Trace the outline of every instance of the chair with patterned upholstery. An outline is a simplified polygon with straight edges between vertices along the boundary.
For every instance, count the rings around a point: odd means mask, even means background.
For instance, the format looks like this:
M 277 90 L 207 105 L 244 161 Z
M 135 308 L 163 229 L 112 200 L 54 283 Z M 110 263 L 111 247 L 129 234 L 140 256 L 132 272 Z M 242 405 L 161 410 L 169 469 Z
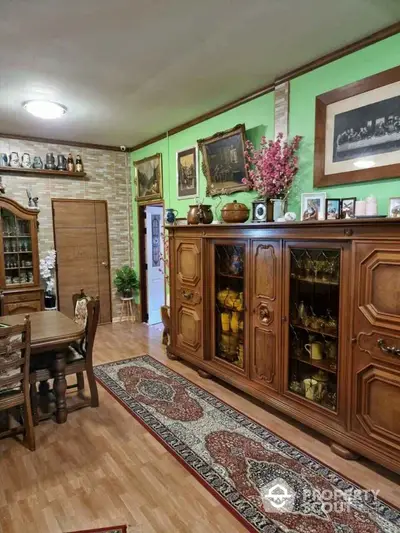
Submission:
M 8 428 L 0 433 L 0 437 L 12 436 L 20 433 L 24 433 L 25 441 L 28 447 L 31 451 L 35 451 L 35 442 L 33 422 L 29 390 L 30 352 L 31 332 L 29 316 L 28 314 L 25 319 L 24 323 L 18 325 L 5 327 L 0 327 L 0 411 L 8 410 Z M 10 423 L 12 419 L 11 413 L 16 407 L 23 408 L 23 413 L 14 422 L 21 421 L 19 425 L 12 427 Z
M 80 324 L 85 331 L 81 341 L 72 344 L 68 347 L 66 355 L 66 363 L 65 376 L 76 374 L 76 383 L 70 384 L 67 389 L 78 389 L 78 395 L 82 401 L 69 406 L 67 406 L 69 412 L 88 406 L 97 407 L 99 404 L 97 387 L 93 370 L 93 346 L 99 318 L 100 306 L 99 297 L 93 298 L 84 295 L 83 288 L 79 294 L 74 294 L 72 298 L 75 312 L 74 321 Z M 37 421 L 37 406 L 36 383 L 47 381 L 52 378 L 52 361 L 55 357 L 50 354 L 43 354 L 43 356 L 35 357 L 35 366 L 31 375 L 31 397 L 34 409 L 36 423 Z M 84 372 L 86 372 L 90 393 L 90 400 L 84 396 Z

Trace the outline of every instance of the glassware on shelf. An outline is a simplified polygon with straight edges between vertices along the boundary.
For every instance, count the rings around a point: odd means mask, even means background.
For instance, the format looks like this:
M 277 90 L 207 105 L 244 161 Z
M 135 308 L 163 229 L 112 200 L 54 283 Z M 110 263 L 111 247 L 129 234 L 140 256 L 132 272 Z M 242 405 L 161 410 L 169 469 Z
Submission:
M 337 331 L 337 321 L 331 314 L 331 310 L 329 309 L 327 309 L 327 314 L 325 323 L 325 327 L 326 331 L 332 333 L 336 333 Z

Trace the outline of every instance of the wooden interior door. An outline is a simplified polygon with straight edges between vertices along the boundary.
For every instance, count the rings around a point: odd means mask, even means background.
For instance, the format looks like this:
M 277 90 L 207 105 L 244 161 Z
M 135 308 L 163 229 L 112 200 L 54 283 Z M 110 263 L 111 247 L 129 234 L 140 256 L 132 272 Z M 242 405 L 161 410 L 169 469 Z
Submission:
M 55 248 L 57 252 L 57 269 L 58 307 L 60 311 L 68 316 L 73 316 L 72 295 L 79 292 L 82 287 L 86 294 L 92 296 L 100 296 L 100 323 L 106 323 L 112 320 L 111 309 L 108 228 L 107 205 L 106 201 L 90 200 L 57 200 L 52 200 Z

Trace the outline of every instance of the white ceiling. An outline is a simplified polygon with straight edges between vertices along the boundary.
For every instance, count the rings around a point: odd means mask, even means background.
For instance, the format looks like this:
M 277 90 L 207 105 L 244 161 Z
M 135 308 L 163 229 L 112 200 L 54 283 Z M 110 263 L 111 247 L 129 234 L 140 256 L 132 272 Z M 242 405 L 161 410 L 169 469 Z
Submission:
M 0 132 L 114 145 L 133 145 L 270 83 L 279 75 L 400 20 L 400 0 L 68 0 L 2 0 L 0 23 Z M 27 114 L 21 107 L 21 102 L 32 98 L 45 98 L 61 102 L 69 108 L 68 114 L 58 121 L 42 121 Z

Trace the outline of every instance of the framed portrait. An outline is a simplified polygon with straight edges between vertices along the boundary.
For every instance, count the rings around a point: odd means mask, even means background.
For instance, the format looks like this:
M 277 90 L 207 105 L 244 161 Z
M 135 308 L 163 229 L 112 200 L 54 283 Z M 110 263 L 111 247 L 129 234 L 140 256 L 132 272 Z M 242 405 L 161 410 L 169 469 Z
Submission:
M 388 217 L 395 218 L 400 218 L 400 197 L 391 197 L 389 200 L 389 208 Z
M 325 215 L 327 220 L 331 220 L 338 219 L 341 217 L 341 200 L 339 199 L 327 198 L 325 202 Z
M 316 98 L 315 154 L 314 159 L 314 187 L 322 187 L 396 177 L 400 176 L 400 66 L 383 72 L 321 95 Z
M 186 198 L 195 197 L 199 195 L 198 186 L 198 155 L 197 146 L 196 146 L 176 152 L 177 178 L 177 195 L 178 199 L 182 199 Z
M 353 218 L 355 215 L 355 210 L 356 200 L 355 196 L 350 198 L 343 198 L 341 201 L 341 218 Z
M 325 220 L 326 193 L 303 193 L 301 196 L 301 220 L 305 221 L 316 220 Z
M 139 202 L 145 202 L 162 199 L 163 194 L 162 185 L 162 165 L 161 154 L 159 153 L 152 156 L 134 162 L 135 172 L 136 196 L 136 200 Z
M 226 131 L 217 133 L 210 137 L 205 139 L 198 140 L 198 145 L 201 151 L 203 160 L 202 169 L 207 179 L 207 195 L 212 196 L 224 194 L 229 194 L 240 191 L 248 190 L 248 186 L 242 183 L 243 178 L 247 178 L 247 170 L 245 166 L 244 147 L 245 149 L 245 127 L 243 124 Z

